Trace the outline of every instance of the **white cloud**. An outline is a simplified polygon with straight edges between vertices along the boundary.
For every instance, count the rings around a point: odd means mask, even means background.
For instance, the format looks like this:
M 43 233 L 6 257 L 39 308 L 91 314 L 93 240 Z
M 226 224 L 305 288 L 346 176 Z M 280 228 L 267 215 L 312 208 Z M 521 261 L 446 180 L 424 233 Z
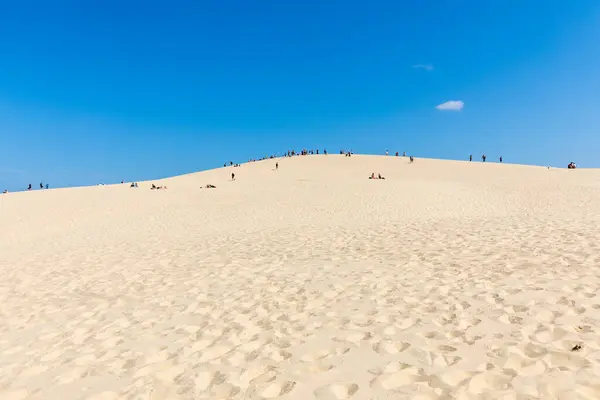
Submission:
M 452 100 L 443 103 L 435 107 L 439 110 L 446 111 L 458 111 L 462 110 L 464 106 L 464 102 L 459 100 Z
M 411 66 L 415 69 L 423 69 L 427 71 L 431 71 L 434 69 L 433 65 L 429 64 L 418 64 Z
M 21 175 L 24 174 L 25 171 L 19 169 L 7 167 L 0 167 L 0 175 L 5 175 L 17 174 Z

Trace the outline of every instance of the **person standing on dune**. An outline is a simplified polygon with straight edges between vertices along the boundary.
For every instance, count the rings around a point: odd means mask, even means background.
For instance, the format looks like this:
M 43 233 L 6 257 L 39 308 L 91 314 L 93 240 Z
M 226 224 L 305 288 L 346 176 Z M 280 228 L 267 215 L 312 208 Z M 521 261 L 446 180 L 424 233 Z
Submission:
M 232 180 L 233 181 L 235 181 L 235 173 L 233 173 L 231 174 Z
M 276 170 L 278 170 L 278 161 L 276 164 Z

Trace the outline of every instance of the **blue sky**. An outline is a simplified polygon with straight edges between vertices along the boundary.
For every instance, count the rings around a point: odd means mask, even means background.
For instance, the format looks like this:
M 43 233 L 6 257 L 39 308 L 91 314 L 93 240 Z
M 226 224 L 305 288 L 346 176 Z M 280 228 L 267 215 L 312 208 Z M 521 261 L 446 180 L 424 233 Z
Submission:
M 393 2 L 291 1 L 59 1 L 6 2 L 0 16 L 0 189 L 18 190 L 42 180 L 58 187 L 156 178 L 216 167 L 229 160 L 240 161 L 293 148 L 350 148 L 361 153 L 405 152 L 421 157 L 465 159 L 470 153 L 495 159 L 502 154 L 506 162 L 564 166 L 573 159 L 581 166 L 600 167 L 599 103 L 600 77 L 600 2 L 592 0 L 562 1 L 417 0 Z M 463 101 L 465 107 L 459 111 L 435 109 L 446 101 Z

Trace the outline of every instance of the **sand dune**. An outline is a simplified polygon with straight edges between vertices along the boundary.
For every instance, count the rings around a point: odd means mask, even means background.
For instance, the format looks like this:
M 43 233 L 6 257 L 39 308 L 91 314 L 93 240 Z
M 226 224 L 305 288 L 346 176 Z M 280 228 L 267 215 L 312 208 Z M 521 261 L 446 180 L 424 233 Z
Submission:
M 600 171 L 417 159 L 413 165 L 401 157 L 328 155 L 279 159 L 279 171 L 270 160 L 149 182 L 135 189 L 120 185 L 1 194 L 0 198 L 0 399 L 450 399 L 600 399 Z M 150 191 L 150 183 L 168 185 L 168 190 Z M 386 180 L 367 180 L 372 172 L 384 174 Z M 199 189 L 209 183 L 217 189 Z

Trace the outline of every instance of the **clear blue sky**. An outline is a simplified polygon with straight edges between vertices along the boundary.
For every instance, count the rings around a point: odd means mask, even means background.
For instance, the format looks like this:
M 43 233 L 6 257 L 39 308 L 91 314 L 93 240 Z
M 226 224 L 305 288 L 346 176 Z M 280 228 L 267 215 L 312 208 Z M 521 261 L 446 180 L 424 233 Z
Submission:
M 293 148 L 350 148 L 359 153 L 407 152 L 417 156 L 461 159 L 486 153 L 491 160 L 503 155 L 506 162 L 564 166 L 573 159 L 581 166 L 600 167 L 600 4 L 598 0 L 557 1 L 414 0 L 410 1 L 162 1 L 24 1 L 4 2 L 0 16 L 0 189 L 18 190 L 42 180 L 54 186 L 78 185 L 158 178 L 220 166 L 226 161 L 241 161 Z M 462 111 L 439 111 L 436 106 L 450 100 L 465 102 Z

